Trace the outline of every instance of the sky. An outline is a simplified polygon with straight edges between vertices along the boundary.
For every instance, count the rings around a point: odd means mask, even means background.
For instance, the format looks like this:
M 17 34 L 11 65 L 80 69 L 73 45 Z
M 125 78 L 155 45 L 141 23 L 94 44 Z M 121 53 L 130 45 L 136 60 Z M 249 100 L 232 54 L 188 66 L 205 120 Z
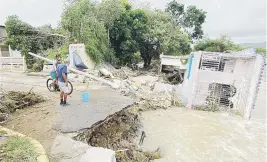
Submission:
M 266 0 L 177 0 L 177 1 L 186 5 L 194 5 L 206 11 L 207 15 L 206 21 L 203 27 L 205 35 L 212 38 L 216 38 L 223 34 L 230 36 L 233 41 L 237 43 L 260 43 L 266 41 Z M 7 16 L 12 15 L 17 15 L 22 20 L 34 26 L 40 26 L 46 24 L 50 24 L 55 28 L 60 20 L 60 16 L 62 12 L 63 6 L 63 0 L 0 0 L 0 25 L 4 25 Z M 164 9 L 166 5 L 170 0 L 145 0 L 150 3 L 152 7 L 157 8 Z M 143 0 L 133 0 L 136 4 L 145 1 Z

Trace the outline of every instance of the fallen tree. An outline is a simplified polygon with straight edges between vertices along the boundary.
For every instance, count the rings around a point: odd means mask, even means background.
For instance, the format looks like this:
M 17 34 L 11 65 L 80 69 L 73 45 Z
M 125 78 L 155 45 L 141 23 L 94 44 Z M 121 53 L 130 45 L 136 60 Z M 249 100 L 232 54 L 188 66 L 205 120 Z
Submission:
M 119 88 L 119 86 L 107 80 L 100 78 L 84 72 L 78 70 L 74 68 L 68 67 L 69 70 L 76 73 L 90 78 L 103 83 L 108 85 L 115 89 Z M 35 57 L 41 59 L 50 63 L 53 63 L 53 61 L 51 61 L 51 60 L 44 57 L 38 55 L 31 52 L 29 52 L 30 55 Z

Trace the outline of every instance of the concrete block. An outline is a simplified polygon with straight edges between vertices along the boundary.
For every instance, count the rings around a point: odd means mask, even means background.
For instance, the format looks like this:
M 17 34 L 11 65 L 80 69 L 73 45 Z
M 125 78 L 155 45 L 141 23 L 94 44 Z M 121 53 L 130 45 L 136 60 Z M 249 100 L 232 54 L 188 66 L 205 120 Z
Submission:
M 109 149 L 93 147 L 91 148 L 89 148 L 84 155 L 83 154 L 79 162 L 116 162 L 115 153 L 115 151 Z
M 51 149 L 51 156 L 57 159 L 61 159 L 58 161 L 63 162 L 78 162 L 80 159 L 82 155 L 86 153 L 86 150 L 90 148 L 90 146 L 84 143 L 77 141 L 74 140 L 69 137 L 68 137 L 60 135 L 55 138 L 53 145 Z
M 158 79 L 158 77 L 150 76 L 136 76 L 138 77 L 134 77 L 130 79 L 132 82 L 137 82 L 143 84 L 151 83 L 152 82 L 156 82 Z
M 160 83 L 161 82 L 156 82 L 154 88 L 154 90 L 152 91 L 157 92 L 163 92 L 167 91 L 168 92 L 172 92 L 176 90 L 176 86 L 175 85 Z

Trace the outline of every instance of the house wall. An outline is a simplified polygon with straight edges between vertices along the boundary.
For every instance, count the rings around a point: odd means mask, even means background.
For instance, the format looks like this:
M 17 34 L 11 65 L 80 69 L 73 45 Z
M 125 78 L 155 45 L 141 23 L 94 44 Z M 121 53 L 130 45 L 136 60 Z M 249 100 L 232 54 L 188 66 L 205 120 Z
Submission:
M 260 55 L 257 55 L 255 62 L 255 63 L 252 70 L 253 70 L 252 78 L 250 83 L 249 90 L 247 94 L 248 94 L 248 96 L 246 104 L 247 104 L 245 108 L 244 117 L 245 119 L 249 119 L 251 117 L 251 113 L 255 103 L 258 91 L 258 89 L 260 85 L 260 81 L 262 73 L 264 69 L 264 63 L 265 65 L 264 58 L 264 57 Z
M 6 26 L 1 26 L 0 24 L 0 37 L 3 38 L 7 37 L 7 33 L 5 27 Z
M 77 51 L 77 53 L 81 58 L 83 62 L 88 68 L 90 70 L 94 68 L 95 64 L 90 57 L 86 52 L 85 49 L 85 45 L 83 44 L 70 44 L 69 46 L 69 50 L 70 58 L 74 57 L 72 55 L 75 50 Z M 70 66 L 73 67 L 74 67 L 73 59 L 70 59 Z
M 184 65 L 181 63 L 181 59 L 169 58 L 162 57 L 161 60 L 161 65 L 167 65 L 176 66 L 180 68 L 178 69 L 184 69 L 184 71 L 187 67 L 188 63 Z
M 16 50 L 12 50 L 10 46 L 9 45 L 9 49 L 10 57 L 22 57 L 21 52 Z
M 199 66 L 201 56 L 202 52 L 195 52 L 197 53 L 192 53 L 193 57 L 191 67 L 190 77 L 187 77 L 188 73 L 187 71 L 185 74 L 184 81 L 180 91 L 177 91 L 177 95 L 180 96 L 180 97 L 182 101 L 186 107 L 191 108 L 192 108 L 195 93 L 196 85 L 197 82 L 196 81 L 198 76 Z M 189 67 L 188 68 L 189 70 Z
M 183 103 L 187 103 L 187 107 L 191 108 L 192 106 L 196 106 L 205 105 L 206 99 L 210 94 L 209 89 L 209 85 L 213 83 L 225 84 L 226 85 L 231 85 L 235 87 L 237 92 L 234 97 L 228 99 L 234 103 L 234 109 L 241 113 L 245 118 L 249 118 L 251 111 L 253 107 L 257 92 L 256 87 L 260 77 L 259 76 L 261 71 L 262 63 L 263 59 L 257 55 L 255 55 L 252 57 L 232 57 L 234 58 L 228 57 L 229 61 L 225 63 L 224 71 L 211 71 L 215 69 L 204 68 L 199 70 L 199 68 L 202 52 L 198 52 L 193 54 L 194 56 L 192 66 L 191 75 L 189 79 L 185 78 L 182 88 L 182 92 L 187 100 Z M 216 57 L 219 53 L 215 53 Z
M 0 48 L 0 57 L 9 57 L 10 55 L 8 46 L 4 45 L 1 45 Z

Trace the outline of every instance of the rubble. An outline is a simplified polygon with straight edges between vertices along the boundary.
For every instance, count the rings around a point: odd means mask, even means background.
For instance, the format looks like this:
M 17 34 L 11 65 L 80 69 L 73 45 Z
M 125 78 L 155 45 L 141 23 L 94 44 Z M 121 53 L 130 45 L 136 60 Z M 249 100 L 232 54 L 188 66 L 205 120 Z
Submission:
M 99 70 L 103 68 L 109 70 L 107 71 L 114 72 L 116 70 L 111 64 L 104 62 L 106 63 L 102 63 L 96 66 L 94 69 L 99 71 Z
M 143 76 L 145 75 L 141 76 L 139 76 L 131 78 L 129 79 L 133 82 L 136 82 L 141 84 L 142 85 L 146 85 L 147 84 L 156 82 L 158 79 L 158 77 L 156 77 L 147 75 Z
M 143 111 L 161 109 L 166 109 L 171 107 L 174 106 L 182 107 L 183 105 L 181 101 L 178 98 L 174 92 L 168 92 L 164 91 L 166 92 L 152 92 L 148 94 L 144 95 L 143 96 L 138 103 L 139 111 Z
M 104 77 L 114 78 L 113 74 L 111 72 L 104 68 L 101 68 L 99 71 L 101 75 L 106 76 Z
M 68 77 L 69 81 L 74 82 L 81 83 L 85 83 L 85 76 L 80 75 L 72 73 L 68 74 Z
M 122 80 L 129 79 L 130 77 L 134 77 L 137 76 L 137 72 L 132 71 L 130 68 L 126 67 L 122 67 L 122 68 L 117 70 L 113 72 L 114 77 L 124 79 Z
M 155 92 L 163 92 L 167 91 L 168 92 L 172 92 L 176 91 L 176 86 L 174 85 L 167 84 L 159 82 L 156 82 L 153 90 Z
M 137 100 L 139 104 L 140 110 L 144 111 L 153 109 L 151 110 L 159 109 L 161 108 L 166 109 L 172 106 L 183 106 L 182 102 L 181 102 L 176 93 L 176 86 L 168 84 L 166 84 L 158 82 L 146 82 L 146 84 L 143 84 L 139 82 L 132 82 L 129 80 L 125 80 L 121 82 L 120 87 L 121 93 L 127 96 L 129 96 Z

